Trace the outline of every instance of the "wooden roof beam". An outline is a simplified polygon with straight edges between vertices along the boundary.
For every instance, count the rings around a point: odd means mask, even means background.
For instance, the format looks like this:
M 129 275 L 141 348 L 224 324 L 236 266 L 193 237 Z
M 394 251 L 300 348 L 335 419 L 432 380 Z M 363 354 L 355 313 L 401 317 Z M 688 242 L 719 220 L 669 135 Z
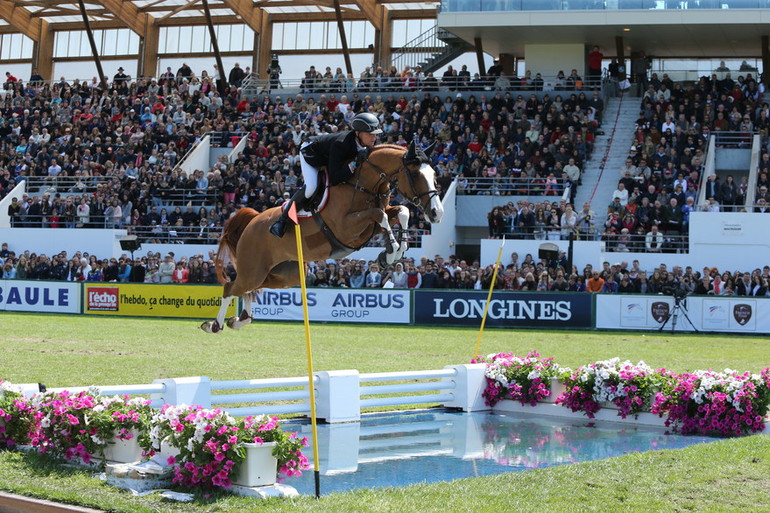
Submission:
M 225 6 L 233 11 L 236 15 L 241 17 L 244 23 L 252 29 L 256 35 L 262 31 L 262 24 L 263 18 L 266 14 L 262 8 L 256 6 L 252 0 L 222 0 Z
M 353 0 L 354 3 L 366 17 L 376 30 L 381 31 L 384 23 L 387 9 L 383 6 L 377 5 L 375 0 Z
M 116 19 L 122 21 L 124 24 L 138 35 L 143 38 L 147 35 L 147 26 L 154 24 L 154 19 L 151 15 L 141 12 L 137 6 L 130 0 L 97 0 L 102 5 L 115 16 Z
M 39 41 L 41 36 L 41 31 L 47 30 L 47 22 L 44 20 L 38 20 L 33 17 L 31 12 L 25 8 L 17 5 L 15 2 L 8 0 L 0 0 L 0 17 L 15 29 L 34 41 Z

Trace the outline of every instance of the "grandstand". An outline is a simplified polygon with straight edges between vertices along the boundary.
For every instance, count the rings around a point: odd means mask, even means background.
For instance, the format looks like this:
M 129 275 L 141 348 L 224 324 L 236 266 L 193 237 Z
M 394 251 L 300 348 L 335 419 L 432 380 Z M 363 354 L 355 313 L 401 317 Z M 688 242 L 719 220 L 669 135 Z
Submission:
M 35 251 L 67 249 L 119 256 L 121 236 L 136 234 L 146 250 L 166 252 L 172 243 L 180 254 L 206 254 L 230 214 L 241 205 L 263 209 L 278 204 L 303 183 L 296 148 L 307 137 L 343 126 L 356 111 L 372 110 L 386 127 L 381 141 L 403 144 L 417 137 L 422 144 L 439 141 L 434 163 L 448 210 L 445 222 L 432 228 L 416 222 L 408 228 L 414 248 L 408 256 L 456 255 L 488 265 L 496 253 L 493 237 L 508 237 L 520 253 L 535 253 L 546 239 L 569 251 L 569 233 L 577 232 L 571 248 L 575 265 L 637 258 L 650 269 L 661 261 L 698 266 L 732 266 L 738 249 L 747 267 L 762 267 L 766 253 L 762 213 L 767 212 L 768 110 L 763 98 L 770 47 L 761 20 L 770 13 L 765 1 L 509 1 L 445 0 L 441 2 L 362 0 L 347 3 L 302 1 L 214 2 L 104 0 L 83 4 L 83 13 L 68 3 L 0 0 L 0 50 L 4 65 L 0 222 L 4 242 Z M 579 228 L 562 219 L 569 202 L 579 223 L 585 205 L 592 219 Z M 645 244 L 652 223 L 659 225 L 662 242 L 652 249 Z M 490 221 L 493 207 L 503 207 L 502 221 Z M 377 248 L 355 256 L 370 260 Z

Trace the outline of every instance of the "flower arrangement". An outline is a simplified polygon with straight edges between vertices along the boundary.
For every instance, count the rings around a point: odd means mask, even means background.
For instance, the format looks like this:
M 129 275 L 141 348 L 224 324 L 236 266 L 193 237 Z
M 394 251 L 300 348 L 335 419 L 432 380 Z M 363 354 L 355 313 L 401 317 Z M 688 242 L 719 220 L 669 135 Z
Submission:
M 525 358 L 517 356 L 512 353 L 499 353 L 473 359 L 471 363 L 486 363 L 485 375 L 487 383 L 483 396 L 488 406 L 493 406 L 501 400 L 508 399 L 520 401 L 522 405 L 529 404 L 533 406 L 551 395 L 550 378 L 561 375 L 566 371 L 555 363 L 552 358 L 541 359 L 540 354 L 535 351 L 530 351 Z
M 33 409 L 33 421 L 30 431 L 31 445 L 37 448 L 40 453 L 47 453 L 70 460 L 76 458 L 87 464 L 91 463 L 96 455 L 103 459 L 105 447 L 116 440 L 129 440 L 136 436 L 148 437 L 149 425 L 152 415 L 150 402 L 141 398 L 131 399 L 127 396 L 100 396 L 97 389 L 89 389 L 75 394 L 65 391 L 55 393 L 37 394 L 31 398 L 30 402 Z
M 21 388 L 7 381 L 0 380 L 0 448 L 4 447 L 13 448 L 14 446 L 27 443 L 29 438 L 29 432 L 32 420 L 32 409 L 27 400 L 22 394 Z
M 741 373 L 728 369 L 723 372 L 717 372 L 709 370 L 675 375 L 657 394 L 651 411 L 661 416 L 667 415 L 666 425 L 684 434 L 699 433 L 706 433 L 726 435 L 738 435 L 765 430 L 764 418 L 770 405 L 770 368 L 765 368 L 761 374 Z
M 174 466 L 174 483 L 189 487 L 215 487 L 230 488 L 235 470 L 245 457 L 245 444 L 275 442 L 272 453 L 277 459 L 280 472 L 288 476 L 301 475 L 301 471 L 308 468 L 308 462 L 300 449 L 308 444 L 306 439 L 297 439 L 294 434 L 287 434 L 280 429 L 277 418 L 254 417 L 238 420 L 221 409 L 205 409 L 199 406 L 176 406 L 166 405 L 154 416 L 149 438 L 145 443 L 145 450 L 154 451 L 164 441 L 179 450 L 179 456 L 169 456 L 167 463 Z
M 562 404 L 574 412 L 583 411 L 590 419 L 601 409 L 603 403 L 612 403 L 618 408 L 618 415 L 624 418 L 649 409 L 654 398 L 654 393 L 661 387 L 665 380 L 665 371 L 655 371 L 643 362 L 634 364 L 629 361 L 621 362 L 617 357 L 609 360 L 599 361 L 579 368 L 572 373 L 566 372 L 563 376 L 566 390 L 556 400 L 556 404 Z

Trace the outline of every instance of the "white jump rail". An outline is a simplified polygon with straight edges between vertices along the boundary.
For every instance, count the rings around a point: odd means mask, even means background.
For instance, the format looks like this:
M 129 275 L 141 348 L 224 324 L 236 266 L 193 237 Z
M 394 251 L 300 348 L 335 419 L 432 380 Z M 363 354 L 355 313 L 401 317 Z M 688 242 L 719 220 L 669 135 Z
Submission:
M 360 421 L 361 409 L 437 403 L 466 411 L 488 410 L 481 397 L 484 381 L 482 364 L 449 366 L 444 369 L 360 374 L 356 370 L 322 371 L 316 373 L 313 381 L 316 394 L 317 417 L 329 423 L 352 422 Z M 310 397 L 307 377 L 219 381 L 212 381 L 207 376 L 159 379 L 151 384 L 55 388 L 48 389 L 53 392 L 69 391 L 75 393 L 94 388 L 104 395 L 150 395 L 153 407 L 158 408 L 165 404 L 201 405 L 206 408 L 219 407 L 236 416 L 271 414 L 291 414 L 310 415 Z M 38 391 L 37 383 L 22 386 L 28 395 Z M 408 383 L 387 383 L 394 381 L 417 381 Z

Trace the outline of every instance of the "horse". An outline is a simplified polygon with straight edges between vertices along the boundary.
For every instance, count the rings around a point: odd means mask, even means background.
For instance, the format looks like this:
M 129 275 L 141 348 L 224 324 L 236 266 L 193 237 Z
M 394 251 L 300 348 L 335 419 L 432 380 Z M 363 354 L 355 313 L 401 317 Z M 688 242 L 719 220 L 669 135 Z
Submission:
M 408 248 L 406 232 L 411 211 L 404 205 L 388 206 L 393 187 L 431 223 L 439 223 L 443 214 L 443 206 L 436 187 L 436 174 L 428 159 L 434 145 L 423 151 L 413 141 L 407 148 L 385 144 L 372 147 L 356 164 L 352 175 L 347 181 L 329 188 L 327 206 L 310 217 L 300 218 L 304 261 L 332 258 L 341 258 L 362 247 L 381 229 L 386 235 L 386 249 L 377 257 L 383 268 L 400 259 Z M 259 213 L 250 208 L 241 208 L 227 222 L 223 230 L 215 259 L 218 280 L 223 286 L 223 299 L 216 320 L 205 322 L 199 327 L 210 334 L 220 332 L 224 329 L 226 312 L 232 300 L 239 296 L 244 300 L 241 315 L 227 319 L 227 327 L 237 329 L 252 322 L 251 304 L 253 291 L 264 288 L 286 288 L 299 285 L 301 279 L 297 258 L 295 230 L 288 229 L 283 238 L 276 238 L 269 233 L 269 227 L 279 218 L 283 207 L 278 206 Z M 235 281 L 229 281 L 225 269 L 228 258 L 236 270 Z M 402 228 L 397 239 L 391 227 L 397 222 Z

